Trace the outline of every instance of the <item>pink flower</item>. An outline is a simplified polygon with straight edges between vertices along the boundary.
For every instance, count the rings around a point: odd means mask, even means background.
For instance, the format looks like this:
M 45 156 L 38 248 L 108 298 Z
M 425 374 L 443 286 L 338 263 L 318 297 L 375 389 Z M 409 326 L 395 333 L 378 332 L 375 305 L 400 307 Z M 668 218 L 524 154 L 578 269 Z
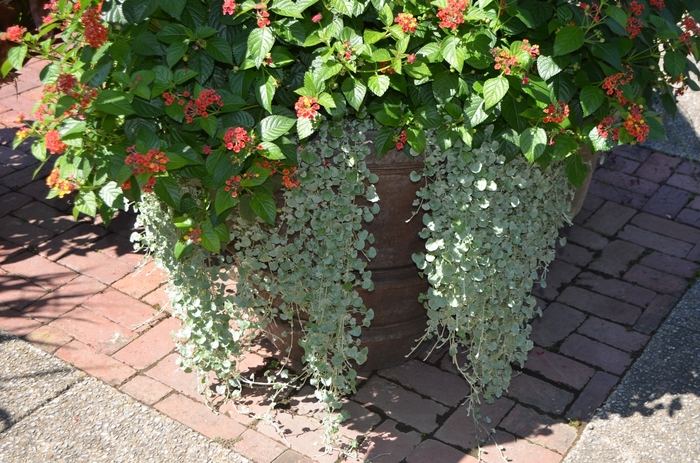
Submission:
M 312 17 L 311 21 L 315 23 L 321 21 L 322 17 L 321 13 L 318 13 Z

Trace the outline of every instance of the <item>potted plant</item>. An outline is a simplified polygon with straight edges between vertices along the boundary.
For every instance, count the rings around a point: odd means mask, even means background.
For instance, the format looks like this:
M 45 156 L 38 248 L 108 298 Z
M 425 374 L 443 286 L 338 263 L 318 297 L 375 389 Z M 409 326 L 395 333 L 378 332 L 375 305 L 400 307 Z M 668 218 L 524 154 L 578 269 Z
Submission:
M 145 231 L 139 238 L 171 276 L 173 313 L 184 320 L 181 349 L 184 367 L 216 372 L 223 391 L 258 381 L 238 374 L 236 364 L 259 332 L 266 330 L 302 348 L 303 372 L 326 404 L 328 429 L 333 430 L 340 396 L 355 390 L 356 367 L 366 360 L 367 350 L 360 335 L 380 308 L 366 303 L 379 271 L 369 271 L 382 246 L 402 232 L 377 239 L 379 218 L 394 208 L 381 190 L 399 181 L 376 173 L 399 163 L 413 186 L 408 207 L 415 213 L 410 234 L 421 247 L 409 255 L 426 282 L 419 305 L 427 322 L 424 339 L 448 347 L 455 362 L 460 349 L 468 360 L 458 366 L 473 389 L 471 405 L 498 396 L 509 386 L 511 362 L 523 362 L 532 344 L 527 337 L 535 303 L 528 293 L 540 270 L 551 261 L 558 228 L 569 216 L 571 188 L 581 185 L 590 169 L 579 152 L 611 149 L 616 144 L 663 138 L 663 128 L 650 103 L 658 97 L 667 111 L 675 112 L 674 95 L 696 85 L 689 76 L 700 73 L 688 56 L 697 57 L 698 12 L 693 1 L 597 1 L 437 0 L 433 2 L 370 0 L 293 1 L 147 0 L 83 1 L 52 0 L 43 26 L 35 36 L 14 29 L 3 36 L 16 42 L 1 70 L 20 69 L 29 54 L 51 60 L 42 74 L 46 92 L 28 127 L 18 132 L 17 141 L 36 136 L 31 152 L 40 160 L 56 165 L 47 181 L 52 195 L 74 194 L 74 214 L 101 215 L 107 224 L 115 211 L 134 203 Z M 266 381 L 282 389 L 287 370 L 271 371 Z

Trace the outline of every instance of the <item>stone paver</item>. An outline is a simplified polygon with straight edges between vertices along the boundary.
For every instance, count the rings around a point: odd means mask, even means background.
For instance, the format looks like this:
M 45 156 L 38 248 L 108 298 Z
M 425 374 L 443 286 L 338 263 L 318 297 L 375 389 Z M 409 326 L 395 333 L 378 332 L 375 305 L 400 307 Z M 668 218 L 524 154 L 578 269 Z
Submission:
M 128 366 L 121 363 L 102 353 L 96 351 L 90 347 L 76 340 L 74 340 L 58 349 L 55 353 L 56 356 L 78 368 L 112 386 L 117 386 L 136 373 L 135 371 Z
M 245 427 L 233 420 L 223 415 L 216 414 L 205 405 L 201 403 L 195 402 L 188 398 L 179 394 L 173 394 L 155 405 L 156 409 L 176 420 L 212 439 L 235 439 L 245 431 Z
M 619 300 L 642 307 L 645 307 L 656 296 L 655 292 L 648 289 L 613 278 L 601 276 L 587 272 L 581 272 L 575 281 L 576 285 L 583 288 L 589 289 L 597 293 L 612 297 Z
M 391 379 L 420 394 L 429 395 L 435 400 L 449 406 L 456 406 L 469 394 L 469 388 L 463 378 L 459 376 L 445 372 L 435 367 L 430 366 L 416 360 L 391 368 L 379 371 L 380 375 L 386 378 Z M 442 386 L 436 391 L 434 386 L 436 382 Z
M 508 397 L 514 398 L 522 403 L 530 405 L 546 413 L 560 414 L 563 413 L 567 406 L 573 399 L 574 395 L 547 382 L 526 374 L 520 374 L 513 378 L 507 393 Z
M 556 302 L 549 305 L 543 312 L 543 316 L 535 318 L 532 324 L 532 331 L 530 339 L 538 345 L 544 347 L 548 347 L 553 345 L 564 339 L 578 327 L 586 318 L 586 314 L 565 305 Z
M 561 420 L 554 420 L 531 409 L 517 404 L 500 424 L 500 427 L 520 437 L 526 438 L 538 444 L 561 453 L 565 453 L 577 437 L 577 430 Z
M 586 290 L 575 286 L 570 286 L 562 292 L 557 301 L 591 314 L 614 321 L 621 323 L 630 324 L 634 323 L 642 312 L 641 308 L 609 297 Z
M 608 201 L 589 218 L 583 226 L 588 229 L 606 236 L 611 236 L 615 234 L 619 228 L 635 215 L 636 211 L 634 208 L 623 206 L 612 201 Z
M 561 353 L 578 359 L 584 362 L 601 368 L 611 373 L 619 375 L 625 371 L 632 361 L 630 354 L 577 334 L 573 334 L 565 340 L 560 349 Z
M 144 369 L 153 364 L 174 350 L 175 344 L 172 339 L 171 333 L 178 330 L 181 324 L 179 320 L 174 318 L 168 318 L 147 331 L 139 337 L 117 352 L 113 357 L 139 370 Z
M 60 329 L 98 351 L 105 354 L 110 355 L 114 353 L 130 342 L 135 336 L 134 332 L 95 313 L 82 307 L 78 307 L 53 321 L 48 325 Z
M 40 299 L 26 306 L 22 312 L 41 322 L 47 324 L 71 310 L 75 308 L 94 295 L 104 290 L 107 286 L 87 276 L 81 275 L 56 290 L 49 293 Z
M 566 417 L 573 420 L 588 421 L 608 396 L 612 389 L 619 380 L 619 377 L 602 371 L 598 371 L 585 387 L 585 388 L 567 412 Z
M 473 414 L 469 415 L 465 407 L 461 407 L 455 410 L 435 434 L 435 438 L 441 441 L 466 450 L 474 449 L 479 445 L 480 441 L 486 438 L 488 434 L 503 418 L 514 405 L 514 402 L 503 397 L 496 400 L 491 404 L 482 403 L 479 408 L 481 416 L 488 419 L 490 423 L 481 423 L 477 426 Z
M 558 354 L 554 353 L 542 348 L 535 348 L 528 354 L 528 359 L 525 364 L 525 368 L 541 375 L 556 384 L 563 384 L 571 387 L 575 389 L 581 389 L 595 372 L 592 368 Z

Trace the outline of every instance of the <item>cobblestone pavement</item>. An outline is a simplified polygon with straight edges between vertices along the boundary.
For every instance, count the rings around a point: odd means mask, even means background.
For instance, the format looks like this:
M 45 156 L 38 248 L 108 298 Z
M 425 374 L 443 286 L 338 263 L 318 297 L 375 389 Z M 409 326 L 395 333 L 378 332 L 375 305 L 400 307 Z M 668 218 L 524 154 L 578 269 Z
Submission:
M 41 92 L 37 77 L 42 63 L 32 63 L 17 82 L 0 87 L 0 327 L 211 439 L 222 439 L 236 452 L 259 463 L 337 462 L 342 456 L 320 454 L 320 432 L 309 390 L 303 388 L 276 417 L 277 428 L 255 420 L 226 404 L 217 415 L 204 404 L 194 376 L 178 370 L 171 333 L 180 323 L 168 314 L 164 274 L 133 251 L 129 242 L 134 216 L 122 213 L 106 228 L 97 220 L 71 218 L 69 198 L 45 200 L 47 166 L 32 177 L 38 165 L 26 144 L 11 150 L 18 112 L 29 115 Z M 582 211 L 574 218 L 574 224 L 560 231 L 569 243 L 559 250 L 547 276 L 547 287 L 533 290 L 545 315 L 533 322 L 532 339 L 536 344 L 523 370 L 516 373 L 507 395 L 484 408 L 496 432 L 482 444 L 482 458 L 488 462 L 502 461 L 493 439 L 514 463 L 558 463 L 564 458 L 591 417 L 639 356 L 667 315 L 694 280 L 700 267 L 700 165 L 647 148 L 627 146 L 607 154 L 595 174 Z M 360 454 L 373 462 L 423 462 L 466 463 L 478 461 L 473 421 L 459 405 L 468 392 L 465 383 L 456 375 L 443 351 L 425 360 L 416 359 L 398 367 L 367 373 L 346 405 L 353 418 L 340 429 L 350 439 L 361 437 Z M 262 410 L 265 395 L 251 394 L 243 398 L 251 410 Z M 262 352 L 247 359 L 252 369 L 263 364 Z

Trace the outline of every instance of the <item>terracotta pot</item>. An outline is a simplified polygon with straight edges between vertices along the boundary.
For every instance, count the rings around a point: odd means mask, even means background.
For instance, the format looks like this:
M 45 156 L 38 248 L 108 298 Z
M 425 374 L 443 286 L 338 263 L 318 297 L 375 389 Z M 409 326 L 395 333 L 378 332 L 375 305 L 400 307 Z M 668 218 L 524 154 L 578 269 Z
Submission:
M 391 367 L 405 362 L 416 342 L 425 332 L 427 317 L 426 310 L 418 300 L 419 295 L 428 289 L 428 281 L 420 277 L 411 255 L 424 250 L 424 241 L 417 235 L 423 227 L 422 214 L 415 214 L 416 209 L 412 204 L 420 184 L 410 182 L 409 174 L 413 171 L 422 172 L 423 164 L 421 159 L 411 160 L 403 153 L 392 150 L 378 161 L 373 152 L 366 160 L 369 169 L 379 177 L 376 187 L 379 198 L 380 212 L 370 224 L 365 224 L 366 229 L 376 237 L 374 245 L 378 255 L 368 265 L 374 284 L 373 291 L 358 290 L 366 307 L 373 309 L 375 315 L 369 328 L 364 328 L 361 337 L 361 347 L 368 347 L 367 362 L 355 368 L 361 370 L 373 370 Z M 274 343 L 284 351 L 289 345 L 279 336 L 290 327 L 279 324 L 269 327 Z M 296 344 L 290 352 L 291 359 L 300 360 L 304 350 Z M 298 340 L 302 334 L 300 327 L 295 325 L 294 339 Z
M 575 192 L 571 205 L 571 218 L 575 217 L 580 211 L 585 200 L 586 195 L 591 182 L 594 171 L 598 161 L 599 156 L 599 152 L 592 153 L 588 146 L 584 145 L 579 151 L 579 153 L 583 159 L 584 163 L 588 165 L 588 173 L 583 183 Z

